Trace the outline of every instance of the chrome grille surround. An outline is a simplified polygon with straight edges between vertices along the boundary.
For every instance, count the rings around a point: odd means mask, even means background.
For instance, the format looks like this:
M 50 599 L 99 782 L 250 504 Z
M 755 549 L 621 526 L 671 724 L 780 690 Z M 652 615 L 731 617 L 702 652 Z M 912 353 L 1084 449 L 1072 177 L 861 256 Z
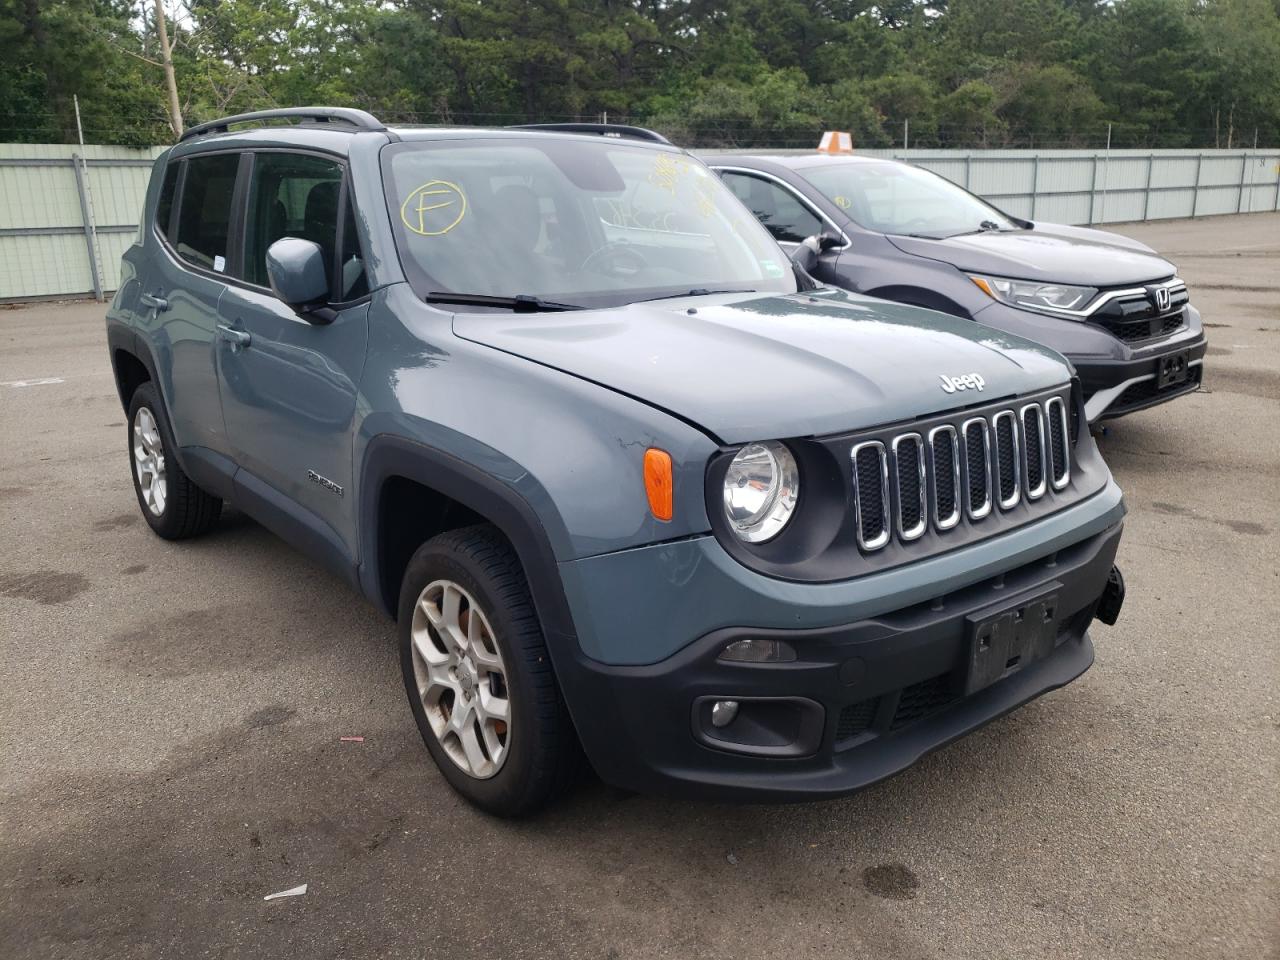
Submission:
M 965 421 L 961 430 L 961 435 L 964 439 L 965 456 L 964 461 L 964 488 L 966 511 L 971 520 L 980 520 L 989 515 L 993 505 L 991 440 L 989 424 L 985 418 L 977 417 Z M 972 437 L 971 432 L 975 427 L 980 433 L 983 466 L 981 479 L 983 495 L 983 501 L 975 506 L 973 500 L 974 481 L 973 472 L 973 458 L 971 454 Z
M 880 549 L 889 542 L 893 526 L 890 515 L 887 456 L 884 444 L 875 440 L 857 444 L 852 449 L 851 454 L 855 516 L 858 546 L 868 552 Z M 859 468 L 859 456 L 865 451 L 874 452 L 878 458 L 879 472 L 879 492 L 860 489 Z M 880 532 L 868 539 L 863 533 L 871 519 L 863 505 L 864 495 L 880 505 Z
M 1050 446 L 1050 454 L 1047 474 L 1050 478 L 1054 490 L 1061 490 L 1069 484 L 1071 476 L 1071 459 L 1070 422 L 1065 404 L 1061 397 L 1055 396 L 1046 401 L 1045 408 L 1049 424 L 1046 441 Z M 1060 442 L 1055 443 L 1053 439 L 1053 426 L 1055 422 L 1060 426 Z M 1061 463 L 1061 477 L 1058 468 L 1059 459 Z
M 1022 456 L 1023 473 L 1026 479 L 1025 495 L 1031 500 L 1039 499 L 1048 490 L 1047 477 L 1050 471 L 1048 464 L 1048 449 L 1045 440 L 1045 420 L 1044 411 L 1040 404 L 1033 403 L 1023 406 L 1020 411 L 1020 420 L 1023 431 Z M 1032 457 L 1033 451 L 1039 455 L 1039 481 L 1033 486 L 1033 470 Z M 1033 416 L 1036 425 L 1035 436 L 1029 436 L 1028 416 Z
M 1007 510 L 1017 505 L 1021 495 L 1019 427 L 1018 419 L 1013 410 L 1003 410 L 992 416 L 992 449 L 991 470 L 997 501 L 1002 509 Z M 1007 452 L 1009 459 L 1011 474 L 1009 485 L 1010 493 L 1006 496 L 1003 491 L 1005 478 L 1001 462 L 1006 453 L 1000 442 L 1001 424 L 1005 421 L 1009 422 L 1009 441 L 1010 448 Z
M 929 472 L 933 485 L 932 494 L 934 526 L 940 531 L 949 530 L 960 521 L 962 508 L 961 503 L 965 492 L 961 485 L 961 471 L 957 430 L 952 425 L 942 425 L 933 428 L 928 432 Z M 939 443 L 946 443 L 950 450 L 950 471 L 951 497 L 953 508 L 945 517 L 941 511 L 942 499 L 938 487 L 947 480 L 940 473 L 938 458 Z
M 909 425 L 877 431 L 879 439 L 849 440 L 857 544 L 863 553 L 875 552 L 895 541 L 904 545 L 920 540 L 930 531 L 943 535 L 967 522 L 959 543 L 972 536 L 970 529 L 998 529 L 1007 522 L 1021 523 L 1028 508 L 1055 509 L 1049 501 L 1073 496 L 1071 418 L 1064 392 L 1021 403 L 995 404 L 964 419 L 911 429 Z
M 911 541 L 923 535 L 927 528 L 929 516 L 927 504 L 926 471 L 924 456 L 923 441 L 919 433 L 899 434 L 892 442 L 892 447 L 895 484 L 897 495 L 896 525 L 899 536 L 903 541 Z M 910 498 L 918 519 L 912 526 L 906 527 L 908 489 L 904 489 L 904 481 L 915 480 L 916 495 Z M 901 453 L 903 447 L 909 444 L 915 449 L 915 470 L 911 470 L 911 465 L 909 457 L 904 463 Z M 911 476 L 905 476 L 909 471 Z

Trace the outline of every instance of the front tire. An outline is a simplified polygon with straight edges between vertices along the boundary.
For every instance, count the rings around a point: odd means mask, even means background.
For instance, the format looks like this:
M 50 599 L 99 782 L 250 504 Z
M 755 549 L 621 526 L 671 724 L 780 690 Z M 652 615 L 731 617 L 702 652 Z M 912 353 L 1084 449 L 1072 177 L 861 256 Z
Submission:
M 167 540 L 179 540 L 203 534 L 216 524 L 222 508 L 222 500 L 203 491 L 188 478 L 173 454 L 176 444 L 157 390 L 151 382 L 145 382 L 135 390 L 129 406 L 128 430 L 131 470 L 135 491 L 142 514 L 154 532 Z
M 567 788 L 577 767 L 580 748 L 557 684 L 524 574 L 514 550 L 495 528 L 486 524 L 444 533 L 425 543 L 410 560 L 402 582 L 398 619 L 403 677 L 412 712 L 428 750 L 448 783 L 472 804 L 502 818 L 520 816 L 538 809 Z

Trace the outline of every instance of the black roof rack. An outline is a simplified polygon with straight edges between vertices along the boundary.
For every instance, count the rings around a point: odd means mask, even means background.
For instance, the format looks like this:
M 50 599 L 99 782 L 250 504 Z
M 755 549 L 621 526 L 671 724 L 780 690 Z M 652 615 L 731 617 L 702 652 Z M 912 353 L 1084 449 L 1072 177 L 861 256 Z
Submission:
M 180 142 L 208 134 L 227 132 L 231 125 L 272 120 L 295 120 L 346 125 L 363 131 L 385 131 L 385 126 L 376 117 L 365 111 L 352 108 L 326 107 L 301 107 L 264 110 L 236 115 L 196 125 L 186 130 L 180 138 Z
M 540 123 L 513 125 L 509 129 L 541 130 L 585 134 L 593 134 L 608 137 L 640 139 L 670 145 L 670 141 L 655 131 L 636 126 L 621 124 L 573 122 L 563 123 Z

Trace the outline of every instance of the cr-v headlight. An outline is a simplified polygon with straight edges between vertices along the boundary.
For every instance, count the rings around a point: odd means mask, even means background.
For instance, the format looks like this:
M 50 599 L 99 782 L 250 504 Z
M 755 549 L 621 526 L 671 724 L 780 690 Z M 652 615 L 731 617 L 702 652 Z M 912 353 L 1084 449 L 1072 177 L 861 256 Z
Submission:
M 736 536 L 747 543 L 762 543 L 778 535 L 788 523 L 796 506 L 799 490 L 799 472 L 794 456 L 784 444 L 775 440 L 745 445 L 732 460 L 725 475 L 723 493 L 724 508 L 729 524 Z
M 1094 298 L 1098 291 L 1091 287 L 1018 280 L 988 276 L 970 275 L 970 279 L 981 289 L 994 299 L 1014 307 L 1050 314 L 1062 314 L 1080 310 Z

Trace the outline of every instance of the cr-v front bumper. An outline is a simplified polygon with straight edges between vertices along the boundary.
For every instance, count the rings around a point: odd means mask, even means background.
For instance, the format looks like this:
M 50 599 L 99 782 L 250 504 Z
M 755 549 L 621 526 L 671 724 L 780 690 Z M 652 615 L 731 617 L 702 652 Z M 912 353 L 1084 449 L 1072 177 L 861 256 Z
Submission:
M 557 671 L 586 752 L 603 780 L 625 788 L 673 795 L 772 801 L 819 799 L 855 791 L 900 770 L 927 753 L 1083 673 L 1094 660 L 1087 629 L 1106 591 L 1121 531 L 1118 499 L 1104 526 L 1010 564 L 1000 572 L 892 610 L 831 625 L 795 629 L 744 625 L 714 629 L 654 663 L 606 664 L 577 649 L 555 655 Z M 998 611 L 1043 613 L 1043 599 L 1050 598 L 1053 627 L 1038 646 L 1012 655 L 1002 677 L 970 693 L 975 626 Z M 728 642 L 749 637 L 783 638 L 797 652 L 795 661 L 765 664 L 724 662 L 718 658 Z M 724 728 L 711 723 L 712 704 L 726 699 L 738 703 L 738 715 Z M 809 609 L 790 610 L 798 625 L 813 616 Z

